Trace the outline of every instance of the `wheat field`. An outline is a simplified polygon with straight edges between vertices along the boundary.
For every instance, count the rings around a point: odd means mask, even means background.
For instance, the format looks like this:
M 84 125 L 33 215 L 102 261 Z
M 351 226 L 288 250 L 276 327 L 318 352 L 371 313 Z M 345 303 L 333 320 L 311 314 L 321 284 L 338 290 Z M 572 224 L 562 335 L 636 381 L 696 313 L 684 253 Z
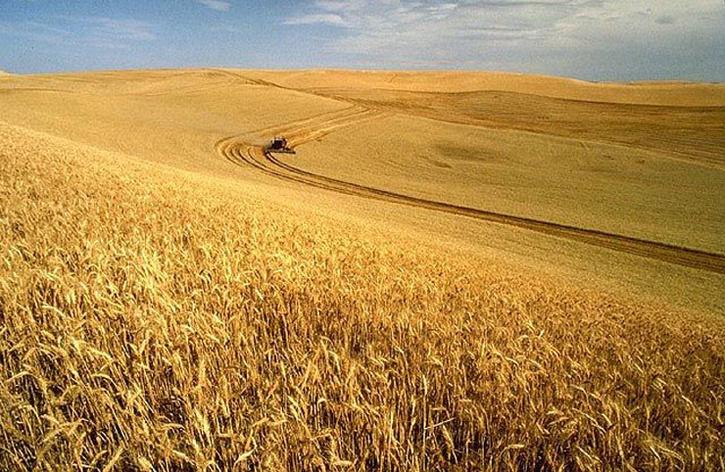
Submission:
M 723 87 L 679 84 L 595 85 L 548 78 L 453 74 L 445 90 L 431 88 L 445 81 L 439 76 L 356 73 L 307 73 L 221 70 L 131 72 L 1 78 L 0 85 L 0 464 L 1 470 L 462 470 L 721 470 L 725 469 L 725 349 L 722 187 Z M 615 131 L 587 137 L 589 149 L 580 146 L 565 125 L 533 134 L 498 116 L 496 124 L 464 132 L 455 127 L 463 107 L 437 102 L 411 104 L 406 93 L 464 93 L 511 83 L 519 95 L 567 96 L 572 115 L 590 99 L 627 107 L 634 126 L 647 136 L 647 111 L 695 113 L 704 124 L 701 139 L 682 153 L 686 133 L 669 132 L 671 147 Z M 432 163 L 410 157 L 440 134 L 501 155 L 484 173 L 510 179 L 496 196 L 474 177 L 430 173 Z M 633 196 L 607 209 L 585 190 L 603 174 Z M 280 157 L 263 154 L 259 144 L 277 132 L 290 137 L 299 154 Z M 555 173 L 576 173 L 582 205 L 555 193 Z M 379 150 L 396 130 L 409 144 L 386 154 Z M 439 163 L 472 150 L 419 153 Z M 572 158 L 536 182 L 558 153 Z M 615 151 L 614 162 L 590 170 L 591 159 Z M 445 123 L 427 121 L 436 108 L 450 110 Z M 401 96 L 394 108 L 387 90 L 398 82 Z M 702 223 L 687 230 L 684 217 L 694 212 Z M 548 153 L 522 152 L 521 139 Z M 680 185 L 679 207 L 668 198 Z

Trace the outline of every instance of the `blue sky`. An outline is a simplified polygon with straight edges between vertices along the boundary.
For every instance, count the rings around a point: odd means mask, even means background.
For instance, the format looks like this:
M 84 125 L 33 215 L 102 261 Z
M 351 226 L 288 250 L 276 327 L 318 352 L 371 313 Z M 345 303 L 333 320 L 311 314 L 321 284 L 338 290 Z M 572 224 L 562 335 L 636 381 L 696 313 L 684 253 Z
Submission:
M 0 0 L 0 69 L 20 73 L 99 69 L 217 66 L 259 68 L 459 69 L 512 71 L 570 76 L 593 80 L 682 79 L 725 82 L 725 2 L 721 0 L 271 0 L 263 1 L 235 0 Z

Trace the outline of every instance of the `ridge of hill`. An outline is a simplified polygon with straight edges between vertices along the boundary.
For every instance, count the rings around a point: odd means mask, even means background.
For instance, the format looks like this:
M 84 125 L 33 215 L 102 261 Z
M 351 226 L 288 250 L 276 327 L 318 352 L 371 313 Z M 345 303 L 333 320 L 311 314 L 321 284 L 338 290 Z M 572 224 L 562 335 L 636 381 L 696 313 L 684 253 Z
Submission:
M 244 74 L 271 82 L 285 87 L 314 90 L 337 89 L 370 89 L 448 93 L 494 91 L 523 93 L 545 97 L 607 103 L 671 106 L 725 106 L 725 84 L 662 81 L 632 82 L 591 82 L 563 77 L 497 72 L 430 71 L 426 72 L 392 71 L 313 70 L 275 71 L 242 70 Z

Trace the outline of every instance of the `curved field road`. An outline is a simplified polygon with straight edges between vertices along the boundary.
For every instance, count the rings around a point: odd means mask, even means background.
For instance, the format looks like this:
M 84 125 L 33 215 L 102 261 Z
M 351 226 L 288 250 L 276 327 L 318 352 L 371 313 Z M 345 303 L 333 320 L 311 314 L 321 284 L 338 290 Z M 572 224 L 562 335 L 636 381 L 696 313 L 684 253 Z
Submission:
M 682 266 L 698 269 L 725 275 L 725 255 L 718 254 L 596 230 L 577 227 L 425 199 L 345 181 L 309 172 L 281 161 L 263 146 L 253 145 L 243 139 L 246 134 L 224 138 L 216 143 L 217 152 L 234 164 L 253 167 L 266 174 L 282 179 L 340 193 L 418 207 L 516 227 L 545 234 Z M 293 148 L 345 127 L 383 116 L 388 113 L 356 106 L 336 112 L 327 113 L 284 125 L 258 130 L 270 134 L 285 134 Z

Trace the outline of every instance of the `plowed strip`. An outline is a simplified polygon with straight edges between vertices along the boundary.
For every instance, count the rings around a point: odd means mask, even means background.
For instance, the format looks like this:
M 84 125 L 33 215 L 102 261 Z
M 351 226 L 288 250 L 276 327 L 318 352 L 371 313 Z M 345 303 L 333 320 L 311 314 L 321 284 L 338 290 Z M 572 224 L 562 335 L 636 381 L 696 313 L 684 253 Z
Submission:
M 516 227 L 540 233 L 678 265 L 725 275 L 725 256 L 718 254 L 596 230 L 577 227 L 425 199 L 336 179 L 306 171 L 281 161 L 262 147 L 242 142 L 236 136 L 220 140 L 216 146 L 218 152 L 233 163 L 244 166 L 248 165 L 275 177 L 335 192 L 423 208 Z M 287 132 L 293 145 L 297 146 L 326 135 L 340 128 L 381 116 L 380 112 L 359 109 L 339 116 L 334 114 L 326 121 L 317 117 L 276 128 Z M 301 124 L 301 128 L 293 129 Z

